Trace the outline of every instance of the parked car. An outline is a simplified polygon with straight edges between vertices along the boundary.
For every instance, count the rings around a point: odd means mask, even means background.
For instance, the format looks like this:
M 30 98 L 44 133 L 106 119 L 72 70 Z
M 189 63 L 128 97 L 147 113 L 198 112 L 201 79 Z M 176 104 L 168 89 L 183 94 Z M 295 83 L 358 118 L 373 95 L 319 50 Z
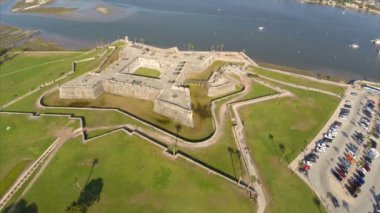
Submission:
M 336 171 L 333 170 L 331 171 L 335 178 L 340 182 L 343 180 L 340 176 Z
M 365 177 L 365 174 L 359 169 L 356 170 L 356 171 L 359 176 L 363 178 Z
M 343 107 L 350 109 L 351 109 L 351 105 L 347 104 L 346 103 Z
M 336 208 L 340 207 L 339 202 L 336 197 L 332 195 L 331 197 L 330 195 L 331 199 L 331 200 L 335 208 Z
M 342 170 L 340 168 L 336 168 L 336 171 L 342 179 L 346 178 L 346 173 Z

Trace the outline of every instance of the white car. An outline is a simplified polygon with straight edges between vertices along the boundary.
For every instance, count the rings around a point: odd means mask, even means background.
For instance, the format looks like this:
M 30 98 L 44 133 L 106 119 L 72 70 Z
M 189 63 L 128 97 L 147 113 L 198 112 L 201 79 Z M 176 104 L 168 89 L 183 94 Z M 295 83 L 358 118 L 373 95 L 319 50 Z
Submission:
M 311 167 L 312 166 L 312 162 L 304 160 L 303 162 L 305 162 L 303 163 Z
M 322 153 L 326 152 L 326 148 L 320 147 L 316 147 L 316 149 L 318 152 L 322 152 Z
M 347 104 L 351 104 L 351 101 L 350 100 L 346 100 L 345 103 Z

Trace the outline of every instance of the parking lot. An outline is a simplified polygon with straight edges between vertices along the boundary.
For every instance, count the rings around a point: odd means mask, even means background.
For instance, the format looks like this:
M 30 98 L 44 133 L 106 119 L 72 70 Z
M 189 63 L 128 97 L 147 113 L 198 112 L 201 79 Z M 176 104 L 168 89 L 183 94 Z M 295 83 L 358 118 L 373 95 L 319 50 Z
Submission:
M 380 201 L 380 158 L 378 154 L 380 147 L 379 139 L 376 134 L 372 134 L 379 125 L 380 118 L 378 105 L 379 103 L 379 94 L 369 92 L 363 89 L 358 90 L 350 88 L 335 114 L 332 117 L 327 125 L 311 144 L 304 151 L 303 157 L 299 161 L 298 171 L 303 179 L 319 194 L 323 202 L 330 212 L 376 212 L 377 206 Z

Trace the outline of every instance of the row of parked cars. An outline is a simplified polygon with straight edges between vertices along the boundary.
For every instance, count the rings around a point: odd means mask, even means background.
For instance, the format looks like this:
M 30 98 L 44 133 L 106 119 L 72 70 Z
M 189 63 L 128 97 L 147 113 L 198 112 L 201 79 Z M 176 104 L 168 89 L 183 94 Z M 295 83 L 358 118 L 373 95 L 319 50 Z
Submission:
M 339 118 L 344 120 L 347 119 L 348 116 L 352 107 L 351 105 L 351 101 L 347 100 L 346 99 L 344 106 L 340 109 Z
M 380 112 L 378 112 L 376 116 L 376 119 L 373 131 L 373 136 L 377 139 L 379 139 L 380 137 Z
M 366 139 L 364 134 L 356 130 L 351 137 L 355 143 L 347 142 L 345 150 L 343 156 L 338 157 L 338 162 L 335 168 L 331 170 L 332 173 L 338 181 L 347 180 L 345 185 L 344 185 L 347 190 L 353 197 L 357 197 L 361 190 L 361 186 L 365 185 L 365 178 L 367 173 L 371 171 L 371 165 L 373 160 L 380 156 L 376 150 L 377 146 L 377 142 L 371 139 L 366 142 Z M 362 111 L 363 115 L 358 123 L 362 127 L 367 131 L 372 117 L 370 117 L 374 111 L 374 102 L 368 100 L 364 107 Z M 370 112 L 370 116 L 366 115 Z
M 328 130 L 324 133 L 323 132 L 323 137 L 317 141 L 316 142 L 314 149 L 309 153 L 305 155 L 302 163 L 300 167 L 299 166 L 299 171 L 304 174 L 307 175 L 311 167 L 317 160 L 322 153 L 326 152 L 326 150 L 330 147 L 329 143 L 331 143 L 340 130 L 342 123 L 338 121 L 334 121 L 330 126 Z

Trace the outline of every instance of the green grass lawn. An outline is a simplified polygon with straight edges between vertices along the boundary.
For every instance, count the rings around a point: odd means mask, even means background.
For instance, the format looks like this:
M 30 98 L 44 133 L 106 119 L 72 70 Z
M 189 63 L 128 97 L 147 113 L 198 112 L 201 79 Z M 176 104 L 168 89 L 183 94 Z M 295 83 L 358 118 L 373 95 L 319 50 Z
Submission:
M 280 73 L 271 71 L 269 70 L 251 66 L 250 69 L 254 71 L 256 73 L 273 79 L 282 81 L 287 82 L 298 85 L 310 87 L 327 91 L 335 93 L 342 96 L 344 95 L 345 88 L 343 87 L 322 83 L 315 81 L 310 80 L 305 78 L 301 78 L 294 76 Z
M 71 70 L 72 62 L 73 61 L 95 56 L 98 51 L 94 51 L 89 53 L 22 53 L 12 54 L 11 59 L 0 65 L 0 104 L 3 104 L 24 94 L 40 86 L 40 85 L 53 80 L 63 75 Z
M 249 106 L 242 108 L 241 113 L 242 118 L 245 122 L 245 131 L 248 143 L 254 159 L 259 169 L 263 184 L 269 196 L 269 203 L 267 212 L 306 212 L 320 212 L 315 200 L 316 195 L 287 167 L 287 161 L 291 162 L 301 151 L 302 147 L 309 143 L 312 138 L 317 134 L 339 104 L 339 99 L 334 97 L 315 92 L 296 89 L 289 87 L 283 87 L 295 94 L 295 97 L 290 97 L 273 100 Z M 322 205 L 320 211 L 324 211 Z M 286 152 L 286 157 L 282 158 Z
M 238 101 L 242 101 L 251 99 L 265 96 L 272 95 L 277 93 L 278 92 L 274 90 L 261 84 L 256 82 L 252 82 L 252 87 L 251 91 Z
M 159 78 L 161 73 L 158 70 L 145 67 L 140 67 L 133 73 L 136 75 L 147 77 L 154 78 Z
M 87 179 L 89 179 L 87 186 L 93 189 L 100 199 L 88 208 L 88 212 L 122 212 L 126 210 L 131 212 L 254 212 L 254 205 L 248 198 L 245 191 L 219 177 L 208 173 L 179 158 L 174 160 L 166 156 L 156 147 L 136 136 L 129 137 L 124 133 L 118 132 L 98 139 L 87 144 L 83 144 L 76 141 L 71 141 L 66 143 L 51 162 L 42 175 L 27 193 L 24 198 L 28 203 L 35 203 L 40 212 L 63 212 L 72 202 L 77 200 L 81 191 L 80 187 L 84 187 Z M 90 175 L 92 164 L 95 157 L 98 161 Z
M 25 115 L 12 115 L 0 114 L 0 133 L 1 137 L 0 144 L 0 195 L 4 193 L 11 185 L 26 167 L 28 165 L 40 155 L 56 139 L 55 135 L 55 131 L 66 126 L 71 127 L 75 125 L 76 121 L 71 121 L 67 118 L 63 117 L 32 117 Z

